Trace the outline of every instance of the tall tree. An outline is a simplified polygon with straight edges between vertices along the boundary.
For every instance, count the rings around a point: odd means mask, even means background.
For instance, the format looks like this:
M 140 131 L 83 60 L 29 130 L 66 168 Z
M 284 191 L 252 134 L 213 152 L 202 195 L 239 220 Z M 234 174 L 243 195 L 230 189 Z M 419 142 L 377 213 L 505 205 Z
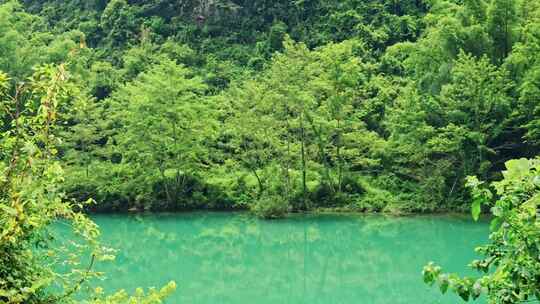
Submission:
M 516 0 L 492 0 L 487 11 L 487 29 L 493 44 L 493 57 L 496 63 L 502 64 L 503 60 L 510 54 L 514 40 L 515 40 L 516 31 L 515 27 L 517 23 Z
M 184 175 L 197 174 L 197 169 L 204 165 L 207 151 L 203 148 L 202 143 L 205 137 L 212 136 L 212 107 L 204 102 L 199 98 L 206 88 L 201 78 L 191 76 L 188 69 L 169 60 L 165 60 L 159 64 L 154 66 L 148 71 L 141 74 L 132 82 L 119 89 L 111 98 L 111 117 L 119 131 L 115 138 L 122 155 L 122 162 L 131 164 L 143 173 L 139 178 L 154 177 L 161 182 L 167 203 L 172 206 L 179 201 L 178 191 L 183 191 Z

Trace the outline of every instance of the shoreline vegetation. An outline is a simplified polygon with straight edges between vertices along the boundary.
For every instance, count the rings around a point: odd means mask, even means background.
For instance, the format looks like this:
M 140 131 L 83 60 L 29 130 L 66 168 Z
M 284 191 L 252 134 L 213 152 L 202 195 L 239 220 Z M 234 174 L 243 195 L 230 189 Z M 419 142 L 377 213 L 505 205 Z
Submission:
M 385 211 L 361 211 L 349 208 L 350 207 L 321 207 L 310 210 L 300 210 L 288 212 L 291 215 L 323 215 L 327 214 L 374 215 L 402 217 L 427 216 L 435 216 L 439 215 L 448 216 L 457 216 L 470 217 L 471 215 L 470 211 L 466 210 L 462 211 L 450 210 L 440 210 L 428 212 L 411 212 L 407 213 L 397 210 L 393 212 L 389 211 L 383 212 Z M 132 208 L 125 210 L 108 210 L 94 211 L 84 210 L 87 215 L 113 214 L 136 215 L 185 214 L 195 214 L 203 212 L 220 213 L 252 213 L 249 208 L 223 209 L 200 209 L 172 210 L 148 210 Z M 481 216 L 489 216 L 490 212 L 483 212 Z
M 261 217 L 280 217 L 290 211 L 347 207 L 360 211 L 401 213 L 469 210 L 471 197 L 464 180 L 471 174 L 487 181 L 499 180 L 506 160 L 536 157 L 540 144 L 537 97 L 539 90 L 538 33 L 539 5 L 520 0 L 489 0 L 355 1 L 319 0 L 311 2 L 222 0 L 164 1 L 0 1 L 1 29 L 10 35 L 0 41 L 3 48 L 0 67 L 12 80 L 11 85 L 25 80 L 36 66 L 63 63 L 69 75 L 72 96 L 59 110 L 57 136 L 62 139 L 57 155 L 65 170 L 64 192 L 77 202 L 95 201 L 90 210 L 128 210 L 249 209 Z
M 288 219 L 305 216 L 309 217 L 326 216 L 326 215 L 363 217 L 378 216 L 388 218 L 405 218 L 428 217 L 454 217 L 473 221 L 470 212 L 447 211 L 425 212 L 418 213 L 412 212 L 408 213 L 398 212 L 393 213 L 387 212 L 372 212 L 356 211 L 347 209 L 327 208 L 321 208 L 307 211 L 298 211 L 290 212 L 284 216 L 272 218 L 262 218 L 254 214 L 248 209 L 219 210 L 213 209 L 199 209 L 179 211 L 164 211 L 136 210 L 114 211 L 103 211 L 86 213 L 88 217 L 106 215 L 141 216 L 154 216 L 193 215 L 209 213 L 224 214 L 241 214 L 264 220 L 274 220 L 278 221 L 282 219 Z M 479 220 L 488 221 L 492 219 L 493 215 L 488 212 L 484 212 L 479 216 Z

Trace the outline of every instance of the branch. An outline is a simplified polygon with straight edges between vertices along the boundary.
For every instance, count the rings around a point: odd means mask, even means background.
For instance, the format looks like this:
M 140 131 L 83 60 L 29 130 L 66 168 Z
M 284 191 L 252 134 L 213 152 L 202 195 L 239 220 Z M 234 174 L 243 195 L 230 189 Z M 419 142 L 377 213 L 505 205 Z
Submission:
M 74 294 L 87 279 L 94 264 L 96 256 L 95 254 L 92 254 L 90 263 L 86 271 L 79 281 L 73 286 L 73 288 L 63 295 L 59 297 L 56 297 L 50 300 L 49 303 L 56 303 L 63 299 L 65 299 L 69 297 Z

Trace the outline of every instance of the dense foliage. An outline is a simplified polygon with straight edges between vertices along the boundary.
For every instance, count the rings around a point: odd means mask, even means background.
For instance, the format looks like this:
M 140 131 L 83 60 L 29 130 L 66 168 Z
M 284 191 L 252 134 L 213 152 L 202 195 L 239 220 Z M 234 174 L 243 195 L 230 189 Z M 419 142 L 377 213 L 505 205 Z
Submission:
M 482 294 L 487 294 L 490 303 L 519 303 L 533 301 L 540 301 L 540 261 L 539 257 L 540 245 L 540 164 L 538 160 L 519 159 L 507 162 L 506 169 L 503 173 L 504 178 L 500 181 L 494 182 L 488 187 L 474 177 L 469 178 L 468 184 L 473 190 L 474 197 L 473 210 L 473 216 L 478 219 L 481 203 L 490 206 L 494 218 L 491 225 L 490 243 L 476 249 L 484 258 L 472 262 L 471 266 L 485 275 L 475 279 L 467 277 L 461 278 L 454 274 L 448 274 L 442 273 L 441 267 L 430 264 L 424 268 L 424 280 L 429 283 L 437 283 L 444 294 L 449 288 L 465 300 L 476 299 Z
M 80 202 L 93 197 L 98 203 L 93 210 L 153 209 L 158 210 L 250 208 L 261 216 L 278 217 L 290 211 L 329 208 L 365 211 L 414 212 L 467 209 L 470 197 L 463 186 L 467 175 L 477 175 L 486 180 L 496 179 L 506 160 L 537 155 L 540 138 L 539 109 L 540 65 L 536 56 L 540 47 L 540 8 L 536 2 L 519 0 L 353 1 L 241 1 L 237 0 L 159 1 L 7 1 L 0 5 L 0 27 L 5 34 L 0 39 L 0 68 L 20 81 L 31 74 L 31 67 L 37 64 L 69 62 L 67 66 L 83 97 L 68 106 L 59 131 L 64 140 L 57 153 L 66 170 L 65 192 Z
M 77 91 L 70 81 L 64 66 L 45 66 L 37 69 L 27 83 L 14 83 L 5 73 L 0 73 L 0 104 L 3 121 L 0 144 L 0 303 L 74 303 L 74 298 L 91 279 L 100 275 L 93 268 L 95 263 L 112 259 L 111 250 L 100 245 L 98 241 L 99 231 L 96 225 L 80 212 L 81 204 L 69 202 L 62 190 L 65 175 L 57 156 L 56 123 L 60 110 L 67 101 L 76 98 Z M 174 282 L 158 291 L 153 289 L 147 296 L 141 291 L 131 298 L 124 291 L 108 296 L 96 289 L 95 295 L 87 303 L 157 303 L 174 289 Z M 50 229 L 50 223 L 60 220 L 72 227 L 73 240 L 59 243 Z

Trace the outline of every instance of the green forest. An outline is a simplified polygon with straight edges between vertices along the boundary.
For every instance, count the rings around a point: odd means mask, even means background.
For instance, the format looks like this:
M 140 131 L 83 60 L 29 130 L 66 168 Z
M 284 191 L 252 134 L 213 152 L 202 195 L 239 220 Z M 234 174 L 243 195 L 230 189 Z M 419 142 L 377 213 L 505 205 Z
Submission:
M 0 0 L 0 303 L 73 303 L 89 279 L 100 274 L 92 268 L 94 262 L 112 260 L 113 252 L 99 242 L 99 228 L 86 214 L 138 212 L 249 211 L 261 219 L 277 219 L 304 212 L 348 212 L 389 214 L 394 216 L 456 212 L 471 213 L 476 220 L 483 214 L 492 214 L 490 242 L 477 250 L 484 257 L 470 264 L 482 274 L 476 279 L 446 274 L 434 263 L 424 267 L 425 283 L 438 285 L 443 293 L 449 288 L 466 301 L 486 294 L 490 303 L 540 302 L 540 160 L 536 158 L 540 151 L 540 2 L 521 0 L 161 0 Z M 104 295 L 98 287 L 86 303 L 161 303 L 181 282 L 172 282 L 161 289 Z M 70 247 L 57 247 L 48 231 L 50 224 L 60 219 L 69 221 L 77 237 Z M 70 269 L 59 273 L 50 266 L 56 263 Z

